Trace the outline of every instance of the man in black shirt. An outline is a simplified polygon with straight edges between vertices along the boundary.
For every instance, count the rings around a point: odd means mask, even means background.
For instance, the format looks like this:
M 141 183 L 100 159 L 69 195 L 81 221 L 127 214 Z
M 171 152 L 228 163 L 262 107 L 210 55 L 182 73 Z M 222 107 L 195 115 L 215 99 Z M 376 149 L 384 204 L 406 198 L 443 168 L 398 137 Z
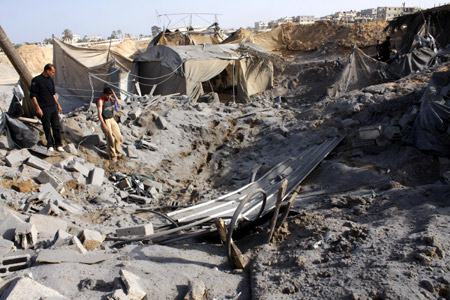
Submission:
M 62 114 L 62 109 L 56 97 L 55 86 L 52 76 L 55 74 L 55 67 L 51 64 L 45 65 L 43 73 L 33 78 L 31 84 L 30 96 L 35 105 L 37 114 L 41 119 L 47 143 L 47 148 L 49 152 L 53 152 L 55 146 L 59 152 L 63 152 L 61 136 L 61 127 L 58 114 Z

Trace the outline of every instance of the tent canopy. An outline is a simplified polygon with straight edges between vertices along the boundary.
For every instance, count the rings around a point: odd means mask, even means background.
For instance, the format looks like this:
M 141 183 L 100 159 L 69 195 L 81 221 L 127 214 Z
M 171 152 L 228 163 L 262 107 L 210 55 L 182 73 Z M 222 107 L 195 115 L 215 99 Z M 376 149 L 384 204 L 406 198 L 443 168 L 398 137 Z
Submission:
M 132 60 L 112 51 L 101 49 L 93 49 L 76 47 L 65 43 L 57 39 L 53 39 L 53 58 L 55 69 L 55 83 L 56 85 L 67 89 L 87 102 L 92 96 L 92 89 L 94 89 L 94 97 L 99 96 L 104 86 L 108 83 L 118 86 L 125 84 L 124 89 L 127 83 L 120 83 L 126 79 L 126 76 L 132 66 Z
M 270 60 L 266 59 L 268 53 L 260 46 L 253 44 L 240 44 L 212 45 L 205 44 L 193 46 L 171 46 L 157 45 L 149 48 L 134 60 L 134 64 L 130 75 L 138 79 L 141 91 L 145 94 L 150 92 L 151 88 L 157 84 L 155 93 L 164 95 L 174 93 L 184 94 L 196 100 L 203 92 L 202 82 L 206 82 L 211 80 L 221 78 L 223 83 L 228 83 L 224 88 L 231 85 L 236 86 L 238 98 L 244 101 L 249 100 L 250 96 L 272 87 L 273 83 L 273 66 Z M 263 55 L 254 55 L 259 52 Z

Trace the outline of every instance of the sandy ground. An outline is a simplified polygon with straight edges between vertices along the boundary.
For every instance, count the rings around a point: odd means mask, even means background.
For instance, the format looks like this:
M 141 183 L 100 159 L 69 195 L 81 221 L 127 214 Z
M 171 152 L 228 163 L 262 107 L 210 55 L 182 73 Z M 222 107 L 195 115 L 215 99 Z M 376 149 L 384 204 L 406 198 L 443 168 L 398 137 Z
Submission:
M 139 158 L 128 158 L 113 165 L 96 149 L 80 142 L 86 135 L 101 133 L 95 114 L 81 110 L 66 114 L 64 142 L 79 145 L 79 157 L 105 169 L 108 176 L 118 171 L 128 174 L 148 174 L 164 186 L 152 205 L 159 206 L 174 204 L 185 205 L 201 202 L 240 188 L 249 182 L 254 166 L 258 166 L 257 179 L 276 164 L 330 138 L 345 135 L 345 139 L 303 183 L 287 222 L 271 244 L 267 244 L 268 219 L 236 232 L 235 241 L 250 263 L 245 271 L 232 270 L 227 261 L 224 248 L 215 236 L 186 240 L 165 245 L 136 243 L 122 247 L 113 247 L 114 241 L 105 241 L 100 249 L 92 251 L 88 255 L 110 254 L 112 257 L 96 264 L 68 263 L 35 263 L 32 267 L 4 276 L 3 281 L 19 275 L 32 276 L 37 282 L 54 289 L 70 299 L 105 299 L 119 286 L 116 279 L 123 268 L 140 277 L 140 284 L 147 293 L 147 299 L 184 299 L 190 281 L 197 279 L 206 285 L 207 299 L 450 299 L 449 257 L 446 252 L 450 245 L 449 212 L 450 187 L 445 175 L 450 169 L 449 158 L 418 151 L 406 142 L 412 125 L 403 127 L 400 138 L 378 145 L 357 145 L 360 127 L 374 125 L 387 127 L 420 106 L 420 99 L 434 70 L 414 74 L 402 80 L 348 93 L 333 100 L 325 96 L 324 87 L 334 80 L 341 68 L 336 51 L 327 47 L 287 59 L 287 68 L 277 76 L 275 88 L 249 104 L 193 103 L 182 96 L 164 98 L 149 106 L 123 105 L 123 113 L 142 109 L 140 117 L 120 123 L 125 142 L 123 151 L 144 137 L 156 146 L 156 150 L 138 149 Z M 152 213 L 139 211 L 139 205 L 122 200 L 114 183 L 108 179 L 102 187 L 73 186 L 62 194 L 66 200 L 84 207 L 83 215 L 64 214 L 59 217 L 70 225 L 68 232 L 73 235 L 84 228 L 96 230 L 107 236 L 113 236 L 116 228 L 153 222 L 156 227 L 166 222 Z M 7 186 L 23 177 L 3 168 L 1 198 L 10 208 L 22 213 L 23 203 L 30 195 L 12 190 Z M 40 245 L 29 251 L 34 255 L 46 249 L 61 249 L 51 243 L 53 235 L 39 234 Z M 167 129 L 157 128 L 151 113 L 156 113 L 167 121 Z M 8 104 L 8 85 L 1 85 L 0 95 L 3 103 Z M 65 153 L 44 159 L 55 164 L 69 155 Z M 43 140 L 42 131 L 37 128 L 35 132 Z

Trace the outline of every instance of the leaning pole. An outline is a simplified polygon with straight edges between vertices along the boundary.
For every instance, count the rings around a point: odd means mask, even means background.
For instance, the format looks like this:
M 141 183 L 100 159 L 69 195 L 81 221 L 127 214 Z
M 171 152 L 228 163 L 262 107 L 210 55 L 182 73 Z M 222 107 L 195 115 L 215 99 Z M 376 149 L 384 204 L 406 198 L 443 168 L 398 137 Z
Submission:
M 31 117 L 35 115 L 35 108 L 29 96 L 29 92 L 31 84 L 32 75 L 26 66 L 21 57 L 12 44 L 1 26 L 0 27 L 0 47 L 1 47 L 19 75 L 20 76 L 21 86 L 24 92 L 25 96 L 22 106 L 23 106 L 25 117 Z

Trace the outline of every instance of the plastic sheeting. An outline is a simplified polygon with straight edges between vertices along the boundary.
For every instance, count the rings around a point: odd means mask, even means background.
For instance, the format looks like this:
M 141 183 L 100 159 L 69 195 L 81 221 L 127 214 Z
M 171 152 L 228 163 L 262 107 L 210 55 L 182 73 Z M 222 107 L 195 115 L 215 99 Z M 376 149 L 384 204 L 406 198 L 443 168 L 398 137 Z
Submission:
M 0 132 L 4 132 L 2 131 L 5 130 L 9 141 L 13 141 L 14 145 L 20 148 L 30 148 L 39 142 L 39 138 L 22 122 L 20 120 L 9 117 L 7 113 L 3 113 L 1 117 L 0 128 Z
M 410 135 L 408 141 L 421 151 L 429 151 L 439 155 L 450 156 L 450 136 L 449 132 L 450 118 L 450 71 L 438 72 L 434 73 L 425 92 L 422 94 L 420 112 L 415 121 Z

